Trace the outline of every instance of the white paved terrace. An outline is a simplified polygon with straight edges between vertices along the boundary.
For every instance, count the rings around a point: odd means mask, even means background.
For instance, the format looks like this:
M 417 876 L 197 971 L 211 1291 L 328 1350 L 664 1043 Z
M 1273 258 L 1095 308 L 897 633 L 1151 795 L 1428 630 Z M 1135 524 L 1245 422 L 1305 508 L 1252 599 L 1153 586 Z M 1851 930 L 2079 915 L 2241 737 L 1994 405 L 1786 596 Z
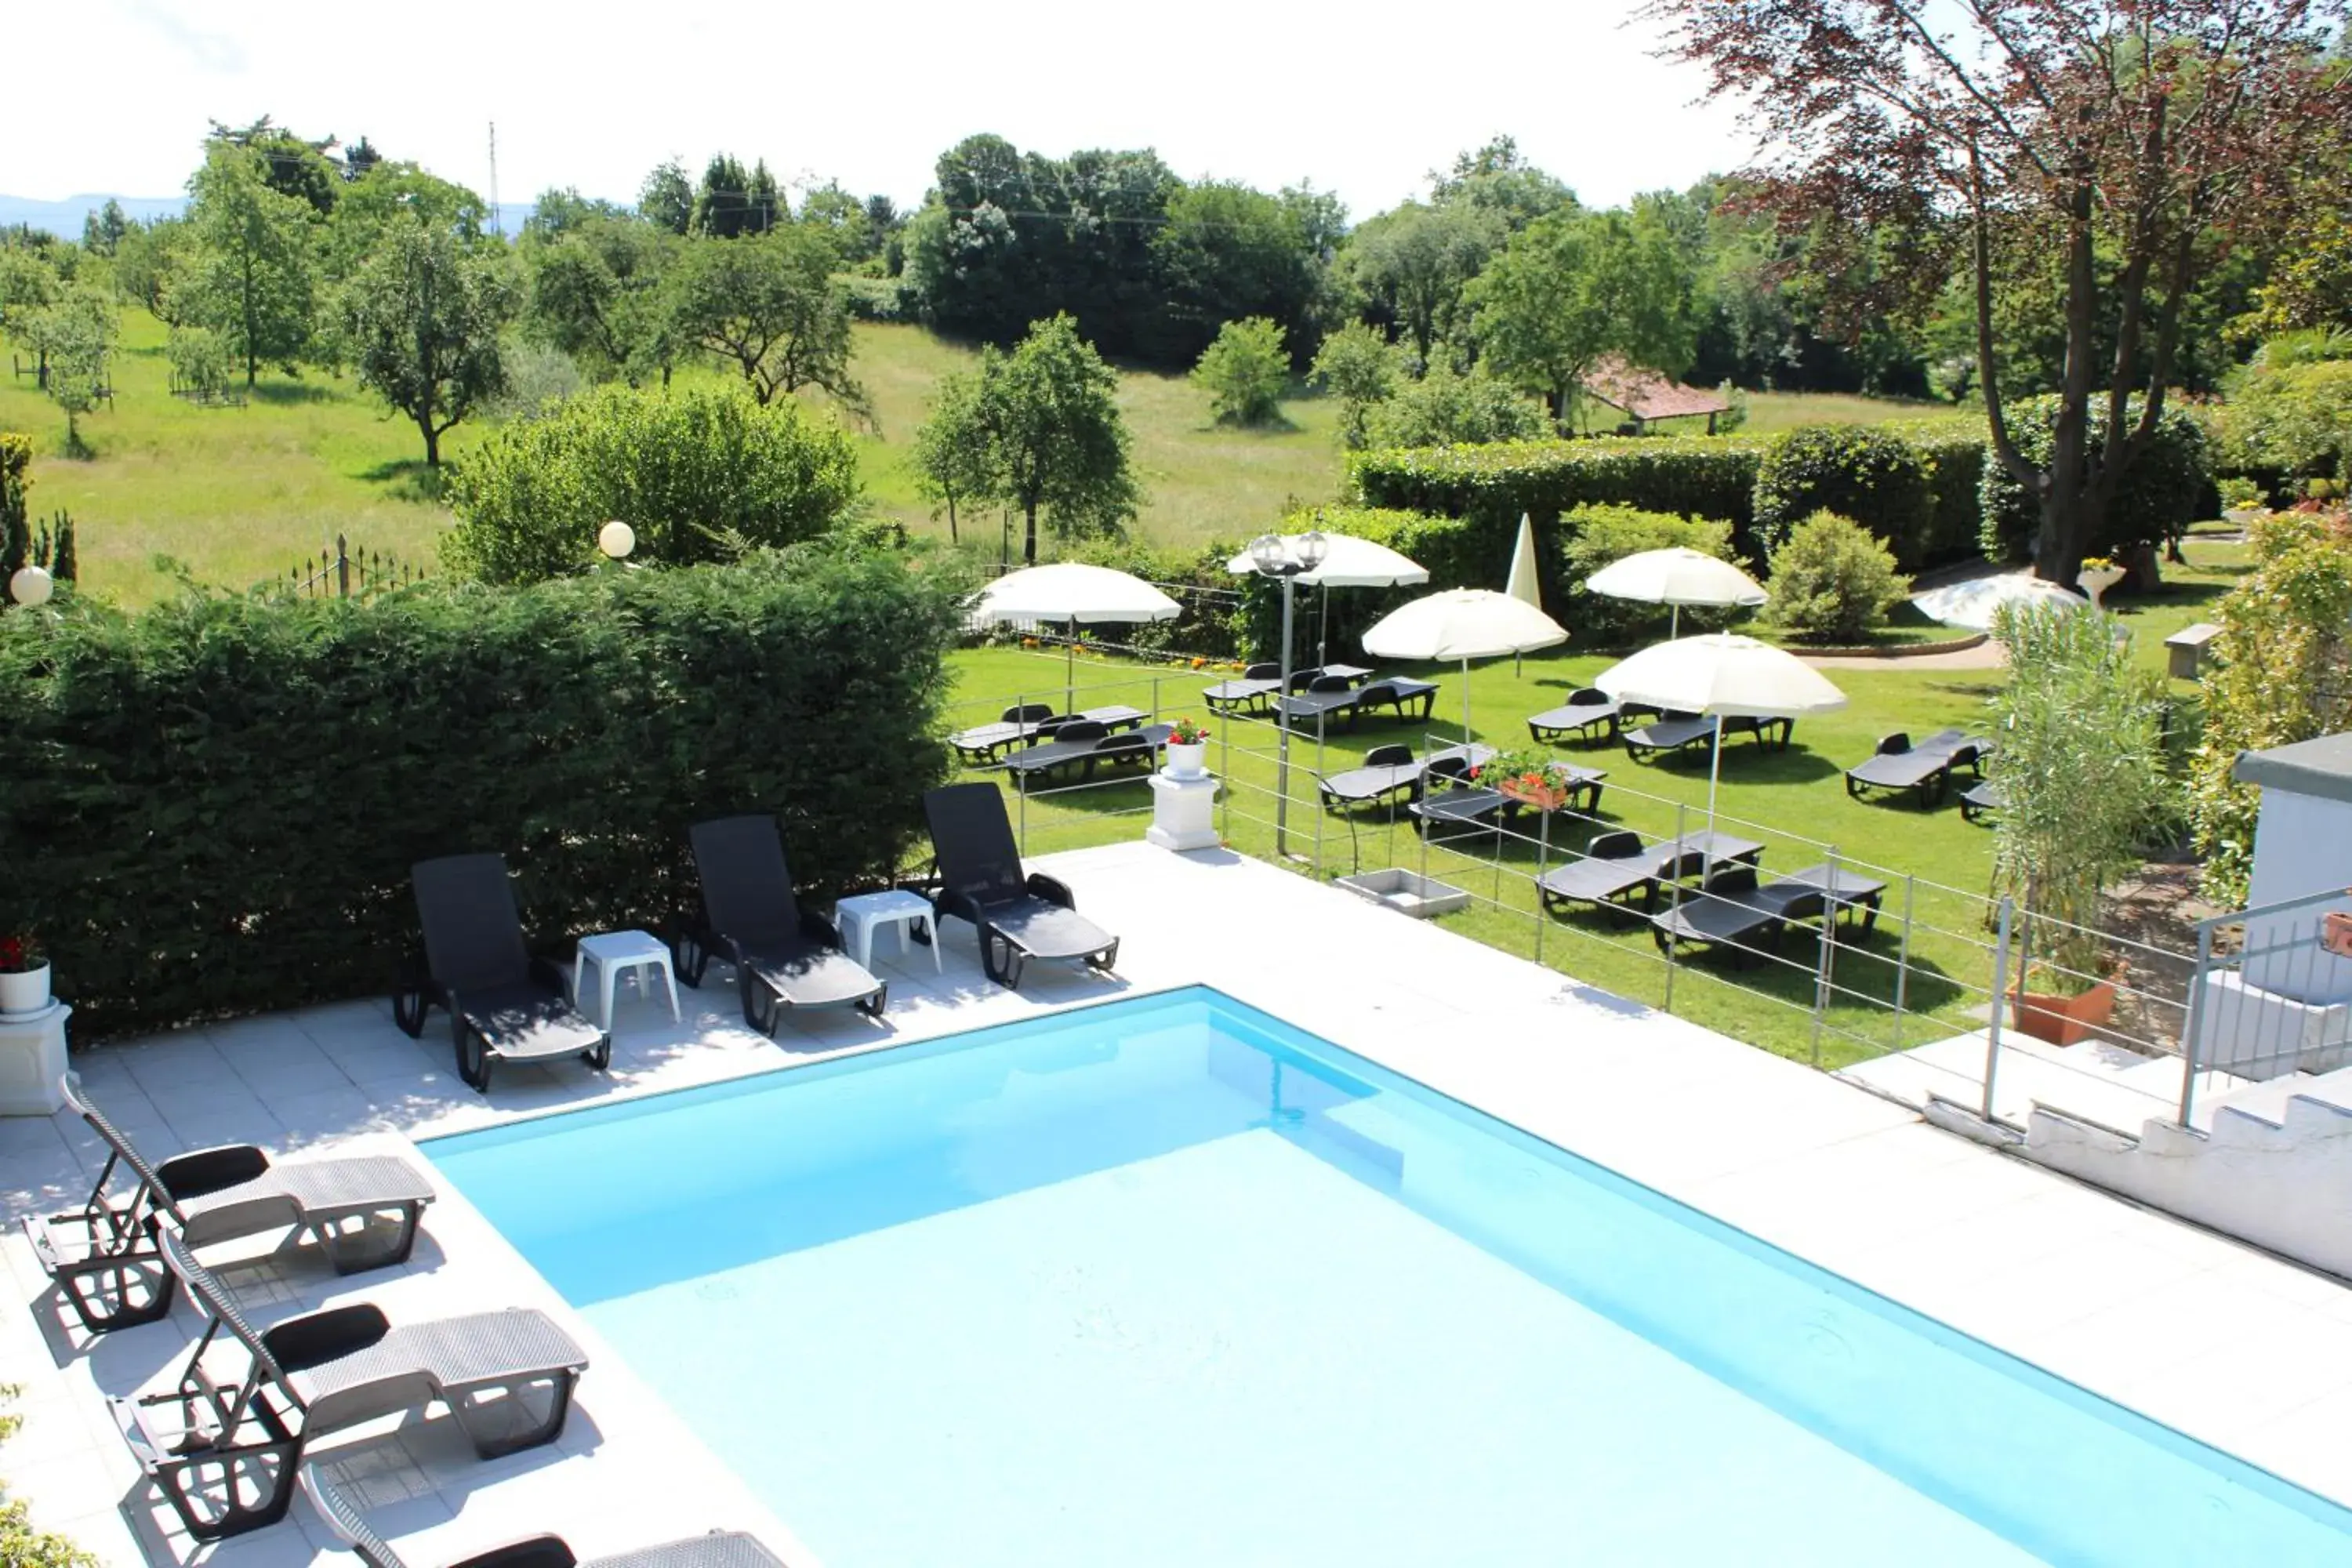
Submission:
M 887 1028 L 846 1013 L 788 1023 L 772 1044 L 744 1028 L 716 968 L 680 1026 L 646 1001 L 625 996 L 609 1078 L 571 1066 L 502 1071 L 488 1101 L 456 1081 L 440 1018 L 412 1044 L 373 1000 L 274 1015 L 89 1052 L 78 1061 L 89 1089 L 152 1154 L 244 1139 L 280 1151 L 390 1142 L 577 1104 L 688 1086 L 1008 1020 L 1133 989 L 1206 982 L 2182 1430 L 2340 1500 L 2352 1503 L 2352 1451 L 2341 1426 L 2352 1388 L 2352 1289 L 1926 1126 L 1910 1111 L 1856 1088 L 1268 866 L 1220 852 L 1176 857 L 1136 844 L 1042 858 L 1124 942 L 1117 982 L 1034 965 L 1018 995 L 987 984 L 965 927 L 950 928 L 943 975 L 926 952 L 877 953 L 893 992 Z M 268 1256 L 229 1276 L 264 1318 L 331 1302 L 377 1300 L 395 1321 L 490 1306 L 537 1305 L 569 1326 L 594 1357 L 567 1436 L 555 1447 L 478 1465 L 440 1421 L 373 1428 L 326 1448 L 328 1471 L 348 1482 L 416 1568 L 559 1524 L 583 1556 L 721 1526 L 754 1529 L 796 1567 L 814 1561 L 457 1194 L 445 1190 L 408 1268 L 339 1279 L 304 1260 Z M 14 1226 L 1 1247 L 16 1302 L 0 1312 L 0 1376 L 24 1384 L 25 1431 L 0 1453 L 0 1468 L 42 1524 L 68 1531 L 108 1564 L 348 1563 L 299 1500 L 290 1521 L 201 1552 L 166 1529 L 106 1415 L 102 1396 L 155 1385 L 192 1332 L 191 1315 L 91 1340 L 68 1326 Z M 0 1120 L 0 1201 L 11 1216 L 77 1203 L 103 1154 L 78 1121 Z

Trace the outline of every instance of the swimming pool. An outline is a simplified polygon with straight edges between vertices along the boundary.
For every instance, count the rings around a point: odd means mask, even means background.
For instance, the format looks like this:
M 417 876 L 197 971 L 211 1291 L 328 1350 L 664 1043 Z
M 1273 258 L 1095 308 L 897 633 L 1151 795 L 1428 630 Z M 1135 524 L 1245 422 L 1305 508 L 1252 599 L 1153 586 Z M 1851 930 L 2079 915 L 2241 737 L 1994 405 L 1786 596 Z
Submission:
M 430 1158 L 831 1568 L 997 1565 L 1650 1563 L 2341 1563 L 2352 1558 L 2352 1515 L 1213 991 L 1196 988 L 427 1143 Z

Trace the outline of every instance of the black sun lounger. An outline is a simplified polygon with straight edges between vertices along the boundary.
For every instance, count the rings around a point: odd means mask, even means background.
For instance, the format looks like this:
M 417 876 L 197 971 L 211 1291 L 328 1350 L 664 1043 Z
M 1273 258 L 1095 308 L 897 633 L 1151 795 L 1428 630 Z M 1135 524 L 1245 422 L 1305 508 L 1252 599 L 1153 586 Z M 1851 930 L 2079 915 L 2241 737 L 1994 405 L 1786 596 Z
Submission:
M 785 1568 L 782 1562 L 752 1535 L 738 1531 L 713 1531 L 707 1534 L 640 1548 L 582 1563 L 564 1538 L 551 1533 L 530 1536 L 461 1559 L 447 1568 Z M 368 1568 L 408 1568 L 393 1549 L 370 1525 L 356 1506 L 311 1466 L 301 1469 L 301 1487 L 324 1521 Z
M 363 1303 L 313 1311 L 257 1331 L 224 1283 L 168 1231 L 158 1237 L 163 1258 L 207 1323 L 169 1390 L 109 1402 L 116 1425 L 146 1478 L 163 1492 L 194 1540 L 206 1542 L 266 1526 L 285 1517 L 304 1454 L 313 1440 L 365 1422 L 444 1405 L 485 1460 L 552 1441 L 562 1433 L 586 1357 L 577 1343 L 544 1313 L 522 1309 L 472 1314 L 394 1328 L 377 1307 Z M 247 1365 L 236 1383 L 220 1381 L 203 1363 L 223 1331 L 242 1349 Z
M 1408 744 L 1387 744 L 1370 749 L 1358 767 L 1318 777 L 1317 788 L 1325 808 L 1342 812 L 1366 805 L 1390 804 L 1418 798 L 1427 770 L 1456 759 L 1475 767 L 1494 754 L 1494 748 L 1482 745 L 1447 747 L 1424 760 L 1415 761 Z
M 1456 755 L 1432 759 L 1425 781 L 1446 780 L 1452 787 L 1428 790 L 1408 808 L 1425 835 L 1433 835 L 1445 826 L 1498 826 L 1513 819 L 1527 809 L 1518 802 L 1495 789 L 1477 784 L 1469 776 L 1475 764 L 1465 758 Z M 1587 816 L 1598 811 L 1606 773 L 1563 762 L 1552 762 L 1547 770 L 1566 784 L 1570 794 L 1564 808 Z
M 1265 711 L 1270 699 L 1281 687 L 1281 668 L 1278 662 L 1260 662 L 1247 666 L 1242 676 L 1213 684 L 1202 690 L 1203 700 L 1213 711 L 1254 713 Z
M 152 1165 L 89 1098 L 77 1073 L 68 1072 L 61 1084 L 68 1104 L 98 1134 L 109 1152 L 88 1200 L 79 1210 L 23 1219 L 23 1229 L 47 1277 L 57 1283 L 85 1327 L 94 1333 L 158 1321 L 169 1314 L 173 1292 L 153 1237 L 158 1225 L 173 1227 L 191 1248 L 286 1229 L 311 1234 L 338 1273 L 346 1274 L 405 1261 L 434 1190 L 409 1163 L 395 1156 L 329 1157 L 274 1166 L 264 1150 L 247 1144 L 192 1151 Z M 108 1187 L 118 1167 L 130 1173 L 135 1185 L 123 1196 L 110 1195 Z M 371 1223 L 381 1217 L 392 1221 L 388 1235 Z
M 1079 769 L 1082 778 L 1091 779 L 1098 767 L 1131 766 L 1148 770 L 1154 765 L 1174 728 L 1169 724 L 1155 724 L 1132 731 L 1112 732 L 1097 722 L 1085 721 L 1066 726 L 1051 740 L 1011 752 L 1003 764 L 1025 790 L 1034 780 L 1048 780 L 1064 770 Z
M 561 970 L 528 952 L 505 858 L 494 852 L 441 858 L 416 863 L 411 874 L 424 936 L 426 971 L 394 994 L 394 1022 L 415 1038 L 432 1005 L 442 1005 L 450 1012 L 458 1073 L 470 1087 L 486 1091 L 496 1061 L 542 1060 L 575 1055 L 599 1071 L 610 1068 L 612 1037 L 579 1013 L 569 999 Z
M 1708 876 L 1699 890 L 1683 898 L 1677 908 L 1653 915 L 1653 935 L 1663 952 L 1670 942 L 1727 945 L 1740 948 L 1776 942 L 1781 929 L 1794 921 L 1843 916 L 1853 921 L 1859 936 L 1872 931 L 1887 884 L 1825 863 L 1759 885 L 1755 866 L 1745 864 L 1723 865 Z
M 1024 963 L 1031 959 L 1076 960 L 1100 973 L 1113 969 L 1120 942 L 1076 911 L 1074 896 L 1066 884 L 1042 873 L 1024 874 L 1002 793 L 992 783 L 976 782 L 942 786 L 925 793 L 925 810 L 940 882 L 933 901 L 937 916 L 964 919 L 975 928 L 986 974 L 1010 990 L 1017 987 Z
M 1637 893 L 1647 906 L 1654 906 L 1658 884 L 1698 873 L 1706 866 L 1736 861 L 1752 864 L 1763 853 L 1763 844 L 1706 830 L 1694 832 L 1680 840 L 1645 847 L 1639 835 L 1624 829 L 1596 835 L 1588 846 L 1585 858 L 1546 873 L 1538 886 L 1546 910 L 1562 913 L 1572 904 L 1584 903 L 1607 908 L 1627 909 Z
M 1979 823 L 2006 806 L 2005 793 L 2000 785 L 1990 780 L 1976 784 L 1959 796 L 1960 812 L 1965 822 Z
M 1910 792 L 1924 809 L 1941 799 L 1954 770 L 1965 767 L 1980 773 L 1982 759 L 1991 750 L 1990 742 L 1969 736 L 1958 729 L 1947 729 L 1915 744 L 1906 733 L 1898 731 L 1881 738 L 1875 754 L 1845 773 L 1845 788 L 1850 796 L 1861 799 L 1869 789 Z
M 1349 684 L 1350 677 L 1326 674 L 1313 681 L 1305 691 L 1276 700 L 1276 705 L 1294 726 L 1343 716 L 1350 725 L 1368 711 L 1385 707 L 1398 719 L 1428 721 L 1438 688 L 1434 683 L 1393 677 L 1357 686 Z M 1407 711 L 1417 704 L 1418 713 Z
M 1585 688 L 1573 691 L 1566 704 L 1533 716 L 1527 721 L 1532 738 L 1541 743 L 1559 742 L 1573 737 L 1590 739 L 1594 728 L 1605 729 L 1604 740 L 1616 740 L 1620 731 L 1621 705 L 1597 688 Z
M 1020 745 L 1056 738 L 1065 727 L 1086 722 L 1111 731 L 1138 727 L 1147 716 L 1141 710 L 1125 705 L 1100 706 L 1072 715 L 1056 714 L 1049 705 L 1039 703 L 1008 706 L 1000 721 L 950 735 L 950 742 L 967 762 L 983 766 Z
M 745 1023 L 772 1037 L 785 1008 L 817 1010 L 851 1005 L 878 1018 L 887 1005 L 887 985 L 842 951 L 840 936 L 832 922 L 797 902 L 778 824 L 772 815 L 746 815 L 696 824 L 688 833 L 702 898 L 700 921 L 682 925 L 673 945 L 677 976 L 689 986 L 698 986 L 712 955 L 725 959 L 735 970 Z
M 1712 744 L 1717 721 L 1711 716 L 1670 712 L 1657 721 L 1637 729 L 1623 731 L 1621 736 L 1630 755 L 1637 759 L 1652 753 Z M 1721 726 L 1726 742 L 1745 735 L 1754 740 L 1761 750 L 1785 750 L 1791 740 L 1794 720 L 1788 717 L 1742 716 L 1724 716 Z

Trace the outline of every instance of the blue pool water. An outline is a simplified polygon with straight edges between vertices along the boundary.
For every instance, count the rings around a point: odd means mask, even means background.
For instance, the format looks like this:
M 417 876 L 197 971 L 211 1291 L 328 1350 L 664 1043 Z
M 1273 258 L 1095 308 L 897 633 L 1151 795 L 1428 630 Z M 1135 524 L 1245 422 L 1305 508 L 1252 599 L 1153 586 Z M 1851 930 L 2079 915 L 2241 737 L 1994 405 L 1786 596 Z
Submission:
M 2352 1561 L 2352 1515 L 1212 991 L 1194 989 L 431 1143 L 431 1159 L 831 1568 L 1444 1564 L 2337 1563 Z

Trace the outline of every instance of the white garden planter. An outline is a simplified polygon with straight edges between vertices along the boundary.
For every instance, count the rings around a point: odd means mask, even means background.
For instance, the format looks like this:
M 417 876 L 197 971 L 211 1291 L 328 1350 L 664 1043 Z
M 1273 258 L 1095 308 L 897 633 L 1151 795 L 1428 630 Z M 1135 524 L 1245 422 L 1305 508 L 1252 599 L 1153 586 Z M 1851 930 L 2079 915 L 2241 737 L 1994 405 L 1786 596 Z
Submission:
M 1206 742 L 1184 744 L 1171 742 L 1166 747 L 1166 772 L 1170 777 L 1183 780 L 1197 779 L 1203 776 L 1205 770 Z
M 0 973 L 0 1014 L 26 1015 L 40 1013 L 48 1007 L 50 1001 L 50 967 L 46 963 L 31 970 L 19 973 Z
M 2103 608 L 2102 598 L 2105 592 L 2122 580 L 2126 574 L 2120 566 L 2098 569 L 2085 569 L 2078 574 L 2077 584 L 2087 595 L 2094 609 Z

